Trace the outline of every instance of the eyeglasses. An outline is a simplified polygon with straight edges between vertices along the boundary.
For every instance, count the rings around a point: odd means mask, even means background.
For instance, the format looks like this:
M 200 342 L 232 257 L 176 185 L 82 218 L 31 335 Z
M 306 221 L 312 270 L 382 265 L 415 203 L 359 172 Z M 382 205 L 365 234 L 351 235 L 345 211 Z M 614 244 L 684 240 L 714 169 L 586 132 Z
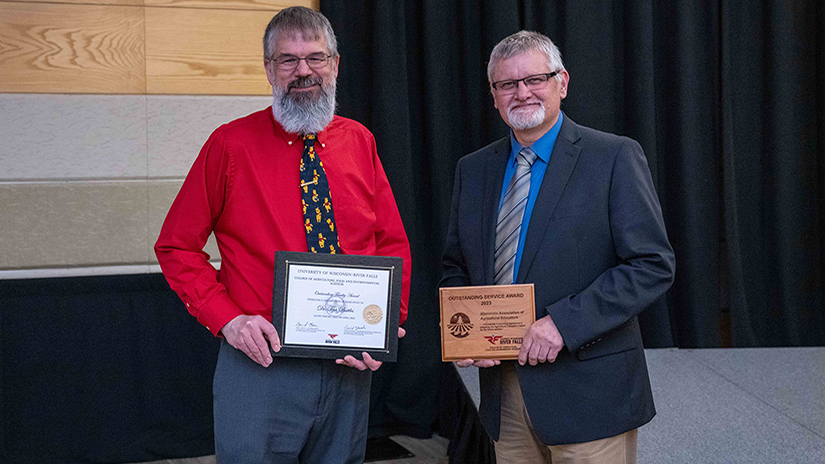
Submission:
M 292 55 L 282 55 L 276 58 L 270 58 L 268 61 L 275 63 L 280 70 L 289 71 L 296 69 L 301 61 L 305 61 L 308 67 L 315 69 L 321 69 L 327 65 L 332 55 L 320 53 L 314 53 L 304 57 L 300 57 Z
M 546 73 L 533 75 L 520 79 L 496 81 L 491 84 L 494 89 L 506 94 L 515 92 L 517 90 L 519 82 L 524 82 L 525 86 L 530 89 L 539 89 L 544 87 L 548 80 L 557 75 L 561 70 L 550 73 Z

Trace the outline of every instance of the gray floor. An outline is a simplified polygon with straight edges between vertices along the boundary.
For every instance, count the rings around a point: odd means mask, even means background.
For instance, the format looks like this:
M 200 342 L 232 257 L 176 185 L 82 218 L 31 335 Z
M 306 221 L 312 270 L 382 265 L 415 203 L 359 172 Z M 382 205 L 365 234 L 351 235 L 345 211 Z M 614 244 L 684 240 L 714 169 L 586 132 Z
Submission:
M 811 348 L 772 348 L 687 350 L 667 349 L 645 350 L 658 414 L 650 423 L 640 429 L 638 464 L 748 464 L 761 463 L 802 464 L 825 463 L 825 347 Z M 447 441 L 437 437 L 430 440 L 417 440 L 406 437 L 393 438 L 416 454 L 415 458 L 380 463 L 419 464 L 445 464 Z M 472 397 L 478 403 L 478 378 L 477 369 L 458 369 Z M 189 460 L 159 461 L 168 464 L 214 464 L 214 456 Z
M 375 461 L 370 464 L 448 464 L 447 452 L 447 448 L 449 444 L 448 440 L 438 436 L 425 440 L 402 436 L 390 437 L 416 456 L 404 459 L 380 461 Z M 215 455 L 184 459 L 164 460 L 147 463 L 133 463 L 136 464 L 216 464 Z
M 795 464 L 825 463 L 825 348 L 792 348 L 776 349 L 751 349 L 675 350 L 648 350 L 648 361 L 658 414 L 649 425 L 639 430 L 639 463 L 774 463 Z
M 687 350 L 667 349 L 645 350 L 658 414 L 650 423 L 640 429 L 638 464 L 739 463 L 767 463 L 800 464 L 825 463 L 825 348 L 772 348 Z M 478 401 L 477 372 L 473 369 L 459 369 L 474 401 Z

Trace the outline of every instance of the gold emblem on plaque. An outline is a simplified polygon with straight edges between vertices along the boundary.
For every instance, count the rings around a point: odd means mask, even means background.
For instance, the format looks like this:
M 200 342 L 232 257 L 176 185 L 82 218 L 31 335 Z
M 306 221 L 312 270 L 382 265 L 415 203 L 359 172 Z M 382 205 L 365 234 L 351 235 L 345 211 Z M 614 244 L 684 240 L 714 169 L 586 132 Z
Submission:
M 451 334 L 457 338 L 463 338 L 468 336 L 473 327 L 470 319 L 465 313 L 458 312 L 451 317 L 448 327 Z
M 371 304 L 366 307 L 363 312 L 363 319 L 368 323 L 372 325 L 378 324 L 382 321 L 383 317 L 383 312 L 381 308 L 375 304 Z

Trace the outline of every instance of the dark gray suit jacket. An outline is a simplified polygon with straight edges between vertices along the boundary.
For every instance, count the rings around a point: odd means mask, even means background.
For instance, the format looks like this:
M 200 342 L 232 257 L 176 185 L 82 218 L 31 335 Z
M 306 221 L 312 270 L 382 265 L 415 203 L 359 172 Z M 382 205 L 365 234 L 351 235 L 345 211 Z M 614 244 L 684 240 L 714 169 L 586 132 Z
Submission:
M 555 362 L 516 368 L 527 409 L 537 436 L 548 445 L 585 442 L 621 434 L 648 422 L 655 414 L 637 315 L 663 295 L 673 282 L 675 258 L 667 237 L 660 207 L 643 150 L 634 140 L 580 126 L 565 116 L 530 219 L 516 283 L 535 283 L 536 320 L 550 314 L 566 344 Z M 462 158 L 457 165 L 448 234 L 443 260 L 445 270 L 440 286 L 493 285 L 495 226 L 504 173 L 510 150 L 509 138 L 504 138 Z M 489 435 L 497 441 L 500 428 L 501 368 L 480 369 L 481 398 L 480 415 Z

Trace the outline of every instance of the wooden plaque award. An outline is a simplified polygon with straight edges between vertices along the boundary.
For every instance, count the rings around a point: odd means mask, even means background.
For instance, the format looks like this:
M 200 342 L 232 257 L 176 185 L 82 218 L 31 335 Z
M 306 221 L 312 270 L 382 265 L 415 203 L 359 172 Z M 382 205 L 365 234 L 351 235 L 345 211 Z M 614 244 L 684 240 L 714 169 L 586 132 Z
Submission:
M 520 284 L 518 285 L 502 285 L 440 288 L 442 361 L 453 361 L 465 359 L 497 359 L 502 360 L 517 359 L 524 335 L 529 327 L 535 320 L 534 284 Z

